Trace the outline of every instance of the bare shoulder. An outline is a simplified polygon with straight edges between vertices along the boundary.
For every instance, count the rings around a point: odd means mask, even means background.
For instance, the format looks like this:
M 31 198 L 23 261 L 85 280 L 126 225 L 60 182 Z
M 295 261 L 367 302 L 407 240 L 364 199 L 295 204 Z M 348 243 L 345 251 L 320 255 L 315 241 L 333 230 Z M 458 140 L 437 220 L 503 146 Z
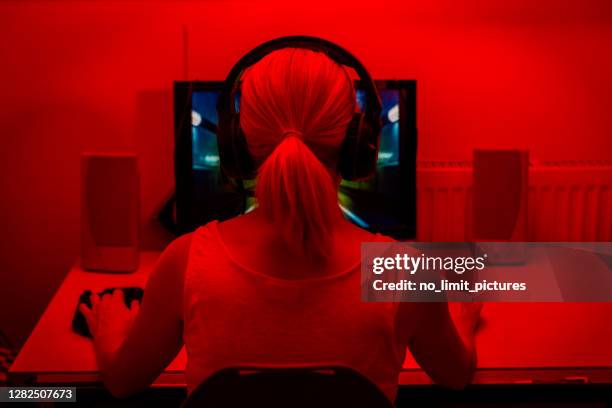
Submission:
M 157 269 L 162 275 L 174 275 L 178 274 L 183 275 L 187 265 L 193 233 L 187 233 L 173 240 L 165 249 L 162 253 L 159 259 Z
M 161 254 L 156 265 L 149 278 L 145 287 L 145 299 L 142 306 L 152 305 L 155 310 L 163 305 L 165 311 L 171 311 L 171 315 L 182 318 L 182 304 L 183 288 L 188 262 L 189 253 L 191 245 L 192 234 L 185 234 L 172 241 Z M 158 300 L 153 302 L 147 302 L 146 298 Z M 159 302 L 159 299 L 164 299 L 164 302 Z
M 169 257 L 177 258 L 181 258 L 188 255 L 191 244 L 193 233 L 187 233 L 175 239 L 168 245 L 164 251 L 164 254 Z

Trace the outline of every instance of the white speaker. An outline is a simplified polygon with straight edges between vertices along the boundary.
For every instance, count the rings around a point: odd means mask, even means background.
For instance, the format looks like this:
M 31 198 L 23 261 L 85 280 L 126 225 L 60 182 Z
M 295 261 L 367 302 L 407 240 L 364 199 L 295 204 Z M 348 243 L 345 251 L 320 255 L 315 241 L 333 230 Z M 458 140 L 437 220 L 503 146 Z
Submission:
M 487 254 L 489 264 L 521 264 L 525 262 L 525 249 L 524 245 L 505 246 L 487 245 L 485 241 L 514 242 L 523 242 L 527 240 L 527 225 L 529 152 L 520 150 L 475 150 L 473 158 L 473 240 L 478 241 L 477 247 L 482 254 Z
M 527 208 L 529 151 L 513 150 L 475 150 L 473 158 L 473 236 L 474 240 L 495 241 L 525 241 L 527 237 Z
M 138 268 L 139 258 L 138 238 L 139 226 L 139 177 L 137 155 L 130 153 L 83 153 L 81 163 L 81 267 L 86 270 L 118 272 L 129 272 Z

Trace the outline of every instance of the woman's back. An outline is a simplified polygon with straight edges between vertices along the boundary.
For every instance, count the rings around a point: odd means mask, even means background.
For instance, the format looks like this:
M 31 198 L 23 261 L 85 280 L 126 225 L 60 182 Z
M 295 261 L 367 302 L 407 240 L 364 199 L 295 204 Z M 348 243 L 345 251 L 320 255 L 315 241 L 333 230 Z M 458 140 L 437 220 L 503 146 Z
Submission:
M 187 380 L 190 391 L 215 371 L 229 366 L 246 365 L 283 366 L 331 364 L 348 366 L 358 370 L 379 386 L 392 401 L 395 397 L 398 373 L 404 358 L 406 345 L 398 333 L 395 304 L 362 302 L 360 293 L 359 242 L 385 239 L 347 224 L 342 228 L 343 236 L 337 240 L 333 261 L 319 264 L 319 270 L 313 271 L 313 260 L 285 256 L 290 253 L 281 249 L 283 244 L 266 231 L 266 225 L 253 213 L 225 223 L 212 222 L 193 233 L 185 278 L 184 309 L 184 340 L 188 354 Z

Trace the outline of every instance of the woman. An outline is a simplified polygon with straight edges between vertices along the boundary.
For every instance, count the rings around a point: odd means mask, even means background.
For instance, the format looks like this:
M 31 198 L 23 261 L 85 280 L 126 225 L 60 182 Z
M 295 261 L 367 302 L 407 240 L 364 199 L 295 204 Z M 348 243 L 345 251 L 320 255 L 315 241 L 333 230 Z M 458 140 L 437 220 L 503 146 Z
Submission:
M 369 303 L 361 301 L 359 264 L 361 242 L 390 240 L 358 228 L 344 219 L 337 204 L 338 175 L 336 170 L 342 142 L 349 122 L 356 108 L 353 83 L 344 68 L 320 52 L 288 47 L 271 53 L 245 72 L 241 89 L 240 121 L 250 151 L 259 168 L 256 189 L 258 206 L 254 211 L 225 222 L 212 222 L 174 241 L 162 255 L 145 288 L 145 295 L 141 308 L 135 303 L 130 310 L 124 306 L 121 291 L 94 300 L 92 309 L 82 307 L 92 333 L 102 381 L 115 396 L 125 396 L 148 387 L 177 354 L 184 343 L 188 353 L 186 375 L 189 392 L 218 369 L 238 365 L 270 365 L 329 364 L 350 366 L 368 377 L 393 401 L 396 394 L 399 371 L 408 346 L 416 359 L 435 382 L 459 389 L 469 382 L 474 368 L 473 332 L 478 318 L 478 308 L 462 307 L 454 325 L 445 303 Z

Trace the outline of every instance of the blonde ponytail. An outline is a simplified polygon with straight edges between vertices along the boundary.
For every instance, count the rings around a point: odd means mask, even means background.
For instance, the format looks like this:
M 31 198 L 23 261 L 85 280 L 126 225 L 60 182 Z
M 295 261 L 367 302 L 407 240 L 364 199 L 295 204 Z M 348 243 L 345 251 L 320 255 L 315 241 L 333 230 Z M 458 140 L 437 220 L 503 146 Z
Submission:
M 356 108 L 355 93 L 352 82 L 344 68 L 322 53 L 304 49 L 286 48 L 269 54 L 247 70 L 242 79 L 240 106 L 240 123 L 245 135 L 249 150 L 259 167 L 256 194 L 260 210 L 278 230 L 291 250 L 296 253 L 325 258 L 331 251 L 330 244 L 333 230 L 342 218 L 337 201 L 337 186 L 334 179 L 341 145 L 348 125 Z
M 308 147 L 297 136 L 287 136 L 276 148 L 260 167 L 256 190 L 256 194 L 261 211 L 271 222 L 278 226 L 282 235 L 290 249 L 295 253 L 310 255 L 319 258 L 326 258 L 329 251 L 327 240 L 335 221 L 339 215 L 336 186 L 329 172 Z

